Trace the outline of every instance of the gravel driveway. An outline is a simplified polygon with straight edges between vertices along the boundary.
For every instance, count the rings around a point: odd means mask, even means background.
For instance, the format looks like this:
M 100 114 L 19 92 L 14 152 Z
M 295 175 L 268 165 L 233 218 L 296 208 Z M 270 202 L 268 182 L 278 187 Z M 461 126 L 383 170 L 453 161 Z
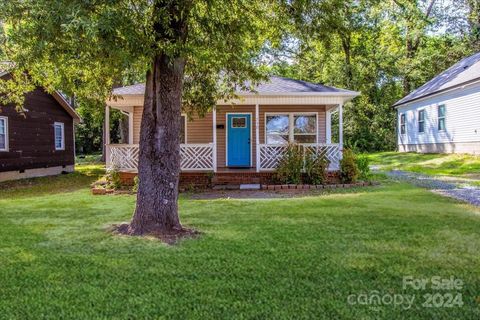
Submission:
M 460 200 L 469 203 L 473 205 L 480 206 L 480 188 L 470 185 L 460 178 L 459 179 L 455 179 L 438 176 L 430 176 L 398 170 L 391 170 L 393 171 L 386 172 L 387 176 L 393 179 L 408 182 L 420 187 L 426 188 L 434 192 Z

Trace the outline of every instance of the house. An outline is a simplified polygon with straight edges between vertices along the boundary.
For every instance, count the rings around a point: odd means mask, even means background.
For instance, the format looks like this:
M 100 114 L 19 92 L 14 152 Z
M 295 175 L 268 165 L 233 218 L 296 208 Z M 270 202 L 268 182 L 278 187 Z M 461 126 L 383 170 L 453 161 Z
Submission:
M 74 171 L 75 154 L 74 143 L 74 123 L 80 121 L 80 117 L 60 93 L 56 92 L 49 94 L 42 88 L 38 87 L 33 91 L 25 95 L 24 113 L 18 113 L 14 105 L 0 105 L 0 181 L 51 175 Z M 11 78 L 11 74 L 4 72 L 0 74 L 0 78 L 7 81 Z
M 480 52 L 461 61 L 397 102 L 394 106 L 397 110 L 398 116 L 398 150 L 403 153 L 412 151 L 424 153 L 461 153 L 480 154 Z
M 190 121 L 186 115 L 182 115 L 183 123 L 181 137 L 181 183 L 203 184 L 208 176 L 227 177 L 231 182 L 234 177 L 241 182 L 263 182 L 269 179 L 283 154 L 288 142 L 294 142 L 317 153 L 326 155 L 330 161 L 330 171 L 338 170 L 343 147 L 343 105 L 360 93 L 317 84 L 279 77 L 273 77 L 255 88 L 255 92 L 237 91 L 238 99 L 226 102 L 220 100 L 204 118 L 194 116 Z M 110 144 L 109 134 L 106 138 L 107 166 L 114 166 L 122 172 L 135 174 L 137 170 L 139 136 L 145 89 L 144 83 L 115 89 L 114 93 L 118 98 L 107 101 L 106 124 L 109 123 L 110 108 L 118 109 L 129 115 L 129 144 Z M 333 112 L 338 112 L 339 123 L 338 142 L 332 143 L 332 116 Z

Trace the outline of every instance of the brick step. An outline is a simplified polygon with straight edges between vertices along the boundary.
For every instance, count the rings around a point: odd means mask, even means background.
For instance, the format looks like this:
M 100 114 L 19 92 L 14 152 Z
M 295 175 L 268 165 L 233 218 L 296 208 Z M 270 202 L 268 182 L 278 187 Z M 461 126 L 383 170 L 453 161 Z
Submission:
M 212 184 L 217 185 L 231 185 L 250 184 L 259 184 L 261 179 L 257 177 L 245 176 L 223 175 L 218 175 L 212 178 Z

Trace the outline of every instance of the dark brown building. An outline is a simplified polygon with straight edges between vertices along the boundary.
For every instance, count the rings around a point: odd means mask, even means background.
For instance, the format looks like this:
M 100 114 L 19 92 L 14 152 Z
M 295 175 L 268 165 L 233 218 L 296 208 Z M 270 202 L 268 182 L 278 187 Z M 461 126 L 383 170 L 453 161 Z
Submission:
M 19 113 L 13 105 L 0 105 L 0 181 L 59 174 L 63 172 L 74 172 L 75 153 L 74 142 L 74 123 L 79 122 L 80 117 L 65 99 L 57 92 L 50 94 L 40 87 L 25 95 L 24 113 Z M 7 73 L 2 73 L 0 79 L 7 80 L 11 76 Z

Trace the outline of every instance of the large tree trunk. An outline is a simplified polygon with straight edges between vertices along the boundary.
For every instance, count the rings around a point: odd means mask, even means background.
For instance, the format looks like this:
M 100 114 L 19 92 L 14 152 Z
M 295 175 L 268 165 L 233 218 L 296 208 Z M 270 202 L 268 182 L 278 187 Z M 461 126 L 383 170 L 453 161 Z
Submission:
M 136 209 L 128 230 L 129 234 L 136 234 L 157 233 L 168 234 L 182 229 L 178 214 L 178 189 L 180 166 L 179 139 L 181 111 L 181 99 L 185 62 L 183 58 L 172 59 L 163 53 L 154 58 L 151 69 L 147 73 L 144 107 L 141 125 L 140 138 L 140 148 L 138 172 L 140 182 L 137 197 Z

